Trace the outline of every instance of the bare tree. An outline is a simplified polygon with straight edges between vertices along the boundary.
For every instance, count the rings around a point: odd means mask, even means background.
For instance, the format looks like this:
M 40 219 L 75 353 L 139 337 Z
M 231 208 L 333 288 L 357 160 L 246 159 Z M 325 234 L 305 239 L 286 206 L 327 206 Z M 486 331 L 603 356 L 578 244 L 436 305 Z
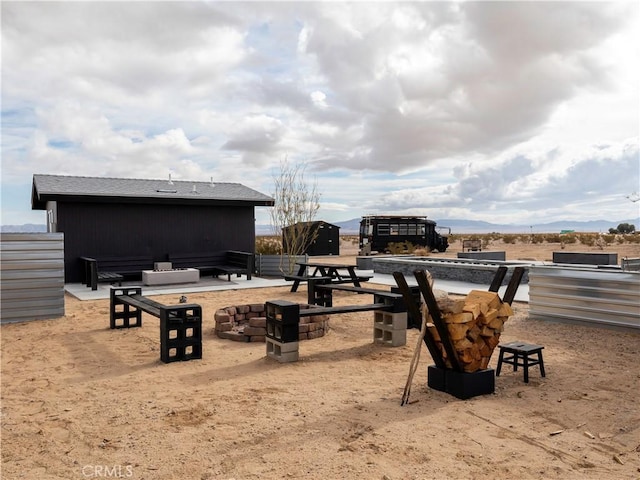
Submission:
M 317 190 L 317 183 L 308 184 L 304 178 L 305 168 L 302 164 L 290 164 L 286 158 L 281 162 L 279 174 L 274 177 L 275 191 L 273 195 L 275 202 L 274 206 L 271 210 L 271 223 L 276 236 L 282 235 L 283 242 L 281 254 L 281 271 L 286 274 L 291 274 L 294 270 L 296 256 L 303 254 L 311 243 L 315 240 L 317 233 L 313 226 L 313 222 L 320 206 L 319 201 L 320 196 Z

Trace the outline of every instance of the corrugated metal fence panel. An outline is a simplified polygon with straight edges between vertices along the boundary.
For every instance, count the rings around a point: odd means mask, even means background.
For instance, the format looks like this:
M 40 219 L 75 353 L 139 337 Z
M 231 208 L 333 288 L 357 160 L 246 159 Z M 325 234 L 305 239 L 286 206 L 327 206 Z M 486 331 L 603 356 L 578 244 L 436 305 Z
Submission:
M 0 271 L 1 275 L 0 288 L 0 323 L 7 323 L 41 319 L 64 317 L 64 238 L 62 233 L 39 233 L 35 234 L 19 233 L 5 233 L 0 236 Z
M 295 256 L 289 257 L 286 255 L 282 257 L 279 255 L 269 255 L 257 254 L 255 258 L 256 268 L 256 272 L 258 276 L 266 276 L 283 277 L 282 267 L 290 260 L 290 270 L 287 274 L 296 274 L 298 266 L 294 264 L 297 262 L 308 262 L 308 256 L 306 255 Z
M 627 272 L 593 269 L 541 266 L 532 266 L 529 270 L 529 314 L 531 318 L 556 321 L 596 324 L 603 326 L 614 326 L 640 330 L 640 272 Z

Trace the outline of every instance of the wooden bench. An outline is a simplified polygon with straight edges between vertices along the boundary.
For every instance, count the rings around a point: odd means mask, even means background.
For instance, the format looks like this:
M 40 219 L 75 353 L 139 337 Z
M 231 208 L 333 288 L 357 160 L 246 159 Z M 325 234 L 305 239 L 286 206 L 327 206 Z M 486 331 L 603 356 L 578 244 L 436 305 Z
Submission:
M 330 283 L 333 277 L 323 276 L 295 275 L 285 275 L 284 278 L 287 281 L 292 281 L 294 282 L 291 288 L 291 292 L 296 292 L 300 283 L 309 283 L 310 286 L 313 283 Z
M 121 285 L 124 278 L 136 278 L 141 277 L 143 270 L 153 269 L 153 259 L 149 256 L 130 256 L 126 257 L 106 257 L 102 258 L 92 257 L 79 257 L 85 266 L 83 267 L 84 277 L 83 284 L 89 287 L 93 290 L 97 290 L 98 283 L 108 283 Z
M 393 308 L 397 311 L 406 311 L 402 294 L 393 292 L 369 288 L 351 286 L 312 282 L 309 284 L 307 301 L 309 305 L 319 305 L 323 307 L 333 307 L 333 291 L 342 291 L 360 294 L 370 294 L 374 296 L 374 302 L 371 306 L 380 304 L 384 304 L 386 308 L 380 308 L 383 310 Z
M 142 327 L 142 311 L 160 319 L 160 358 L 162 362 L 167 363 L 177 361 L 184 361 L 202 358 L 202 309 L 200 305 L 183 303 L 178 305 L 164 305 L 142 295 L 142 287 L 112 287 L 110 294 L 110 329 L 118 329 L 136 327 Z
M 463 240 L 462 247 L 463 252 L 464 252 L 466 248 L 467 253 L 469 251 L 482 251 L 482 241 L 479 239 L 466 239 L 468 240 Z
M 374 297 L 374 303 L 359 305 L 352 305 L 332 306 L 330 301 L 324 305 L 316 305 L 310 304 L 303 309 L 299 304 L 282 300 L 269 301 L 265 304 L 267 332 L 266 337 L 267 355 L 281 362 L 290 362 L 298 360 L 298 337 L 300 318 L 314 316 L 370 311 L 374 312 L 374 343 L 380 343 L 394 347 L 406 345 L 407 311 L 402 294 L 364 288 L 343 286 L 342 288 L 359 293 L 372 293 Z M 338 289 L 342 286 L 324 284 L 317 287 L 324 287 L 330 292 L 334 289 Z
M 299 285 L 299 283 L 307 283 L 310 281 L 326 281 L 334 285 L 341 284 L 349 283 L 353 283 L 368 282 L 374 276 L 368 275 L 358 275 L 354 278 L 349 278 L 337 279 L 330 277 L 306 276 L 291 275 L 287 275 L 283 278 L 288 281 L 297 281 Z
M 214 275 L 225 274 L 228 276 L 228 281 L 230 281 L 231 275 L 236 274 L 238 278 L 243 274 L 247 275 L 247 280 L 251 280 L 254 263 L 254 256 L 252 253 L 237 251 L 227 251 L 225 255 L 224 263 L 215 266 Z
M 216 277 L 221 274 L 227 274 L 229 282 L 232 274 L 236 274 L 239 278 L 243 273 L 247 276 L 247 280 L 251 280 L 254 264 L 254 255 L 248 252 L 236 251 L 231 250 L 209 253 L 173 253 L 168 255 L 168 259 L 174 268 L 196 268 L 203 274 L 210 274 Z
M 326 315 L 357 312 L 377 310 L 389 310 L 393 308 L 393 306 L 385 303 L 371 303 L 373 304 L 338 306 L 332 307 L 314 306 L 310 306 L 310 308 L 300 310 L 300 317 L 320 315 Z

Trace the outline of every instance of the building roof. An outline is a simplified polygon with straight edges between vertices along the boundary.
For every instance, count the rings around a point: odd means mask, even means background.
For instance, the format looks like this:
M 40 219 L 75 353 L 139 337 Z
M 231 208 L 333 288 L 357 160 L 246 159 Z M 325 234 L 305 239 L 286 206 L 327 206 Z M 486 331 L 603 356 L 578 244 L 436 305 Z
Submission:
M 58 201 L 88 203 L 140 203 L 227 206 L 274 206 L 274 198 L 237 183 L 184 181 L 180 180 L 163 180 L 73 176 L 34 174 L 31 201 L 33 210 L 45 210 L 47 201 Z
M 297 225 L 301 225 L 313 227 L 317 228 L 318 227 L 322 225 L 329 225 L 337 228 L 340 229 L 341 227 L 322 220 L 313 220 L 315 221 L 299 222 L 298 222 L 294 224 L 283 227 L 284 228 L 289 228 L 293 227 Z

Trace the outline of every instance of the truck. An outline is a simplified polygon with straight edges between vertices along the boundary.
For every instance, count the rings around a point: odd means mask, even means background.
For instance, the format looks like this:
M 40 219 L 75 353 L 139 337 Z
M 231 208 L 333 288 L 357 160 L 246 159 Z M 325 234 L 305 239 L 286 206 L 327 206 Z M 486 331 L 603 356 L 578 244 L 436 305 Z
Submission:
M 445 252 L 448 247 L 448 236 L 451 230 L 447 228 L 437 227 L 436 222 L 432 220 L 428 220 L 426 216 L 372 215 L 362 216 L 359 231 L 359 241 L 360 255 L 368 255 L 374 252 L 381 253 L 389 253 L 389 244 L 408 242 L 417 247 L 424 247 L 431 251 Z

